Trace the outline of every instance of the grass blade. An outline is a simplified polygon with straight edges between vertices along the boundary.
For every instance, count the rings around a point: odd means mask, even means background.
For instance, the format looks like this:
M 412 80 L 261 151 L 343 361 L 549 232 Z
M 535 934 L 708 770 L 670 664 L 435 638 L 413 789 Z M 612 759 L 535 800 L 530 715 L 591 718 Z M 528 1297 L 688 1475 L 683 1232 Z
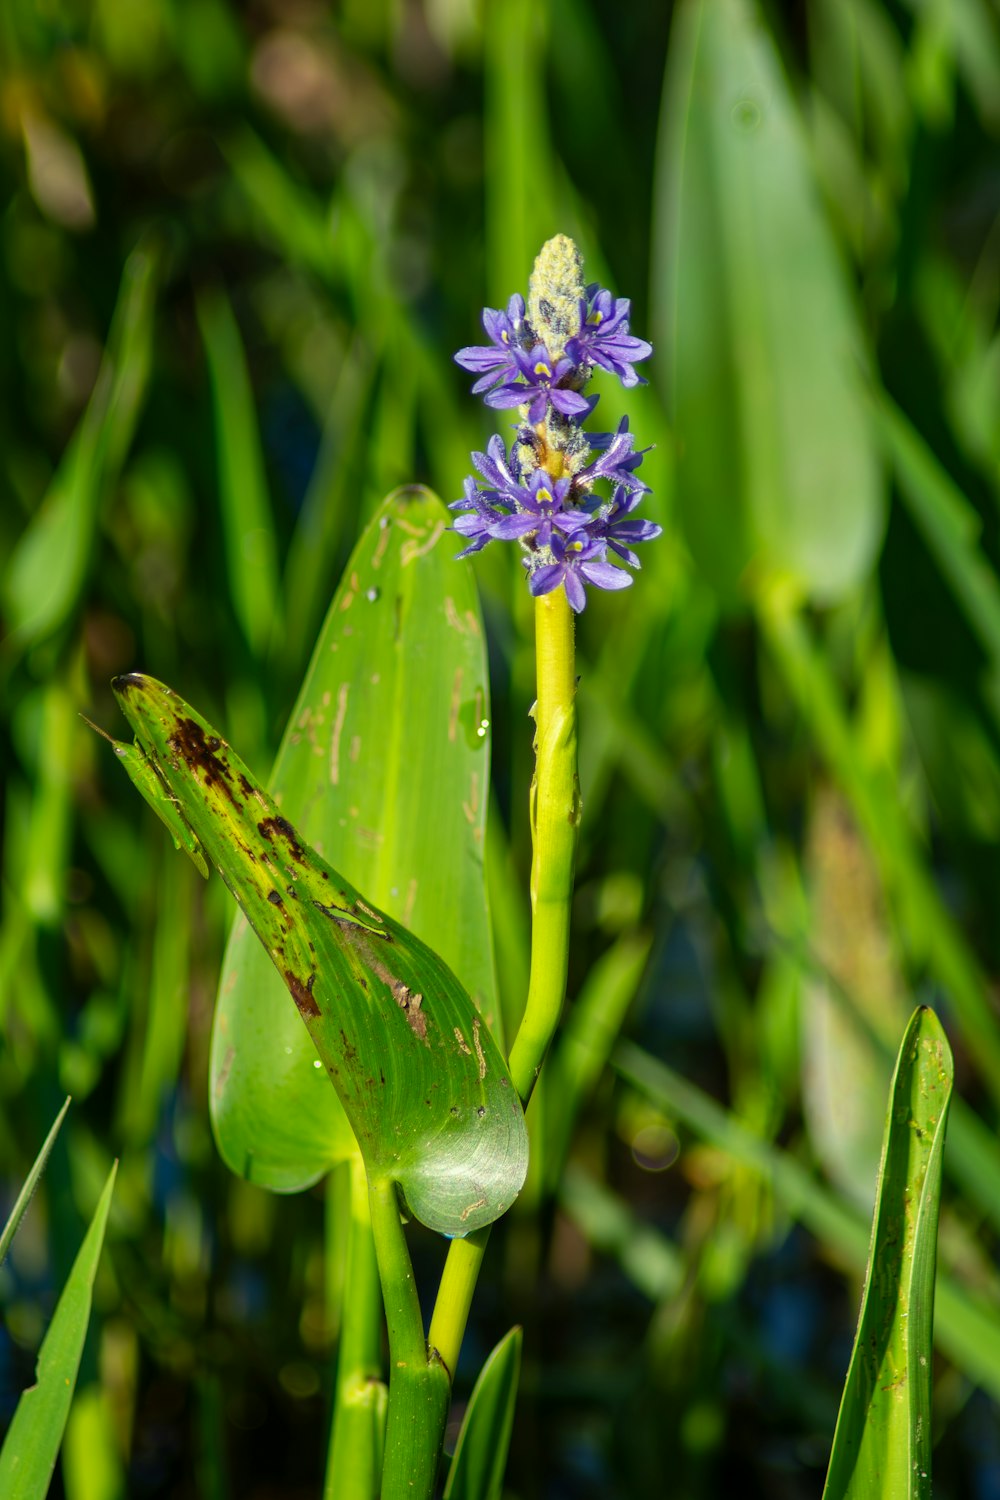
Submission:
M 157 258 L 148 248 L 138 248 L 126 262 L 106 350 L 88 406 L 36 515 L 16 546 L 2 583 L 12 635 L 25 643 L 41 639 L 57 629 L 76 606 L 89 568 L 103 495 L 125 459 L 145 394 L 151 357 Z
M 494 1348 L 480 1371 L 465 1413 L 444 1491 L 444 1500 L 500 1500 L 513 1425 L 523 1340 L 522 1328 L 514 1327 Z
M 31 1168 L 0 1236 L 0 1266 L 5 1259 L 16 1231 L 30 1202 L 46 1165 L 47 1161 L 71 1102 L 68 1096 L 55 1119 L 45 1140 Z
M 280 597 L 274 524 L 248 370 L 239 331 L 228 300 L 220 290 L 202 293 L 197 303 L 198 316 L 208 364 L 215 420 L 220 499 L 229 579 L 234 608 L 244 636 L 256 658 L 264 655 L 280 626 Z
M 118 1163 L 111 1169 L 88 1230 L 61 1295 L 38 1356 L 35 1385 L 22 1393 L 0 1454 L 0 1493 L 8 1500 L 45 1500 L 70 1408 L 90 1316 L 93 1285 L 104 1237 Z
M 922 1007 L 914 1014 L 902 1041 L 890 1094 L 866 1282 L 858 1328 L 839 1415 L 824 1494 L 825 1500 L 864 1500 L 875 1495 L 924 1500 L 931 1495 L 931 1360 L 937 1228 L 945 1131 L 953 1074 L 950 1047 L 934 1012 Z

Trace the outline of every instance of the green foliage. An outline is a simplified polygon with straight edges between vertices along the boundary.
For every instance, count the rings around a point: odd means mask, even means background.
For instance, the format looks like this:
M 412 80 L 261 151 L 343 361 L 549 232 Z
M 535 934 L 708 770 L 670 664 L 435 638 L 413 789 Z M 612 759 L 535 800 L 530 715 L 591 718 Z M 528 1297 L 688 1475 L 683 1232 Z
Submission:
M 484 1363 L 470 1397 L 459 1433 L 444 1490 L 444 1500 L 500 1500 L 514 1418 L 523 1342 L 523 1330 L 514 1327 L 497 1345 Z
M 0 1451 L 0 1484 L 3 1494 L 13 1500 L 45 1500 L 68 1417 L 90 1317 L 93 1285 L 104 1239 L 116 1172 L 112 1167 L 88 1229 L 56 1307 L 38 1355 L 35 1385 L 22 1393 Z
M 568 1011 L 530 1115 L 534 1168 L 512 1216 L 495 1228 L 454 1389 L 465 1400 L 480 1356 L 516 1321 L 528 1347 L 507 1488 L 636 1494 L 719 1495 L 737 1471 L 749 1492 L 816 1495 L 830 1449 L 866 1251 L 872 1151 L 904 1010 L 933 1003 L 955 1051 L 956 1082 L 943 1172 L 932 1401 L 937 1489 L 973 1494 L 996 1464 L 998 1235 L 1000 765 L 996 681 L 1000 400 L 994 202 L 1000 27 L 986 0 L 920 6 L 865 0 L 615 7 L 582 0 L 245 9 L 227 0 L 40 6 L 13 0 L 0 16 L 3 216 L 0 260 L 0 1167 L 11 1204 L 66 1093 L 75 1109 L 0 1275 L 2 1388 L 20 1391 L 114 1157 L 117 1203 L 63 1456 L 66 1493 L 89 1500 L 81 1478 L 137 1494 L 150 1452 L 165 1455 L 150 1488 L 318 1493 L 333 1408 L 361 1393 L 374 1466 L 386 1379 L 369 1230 L 341 1191 L 358 1158 L 304 1193 L 276 1198 L 231 1172 L 213 1144 L 209 1101 L 225 1057 L 213 1012 L 232 909 L 226 891 L 177 858 L 152 811 L 174 815 L 135 749 L 127 757 L 159 805 L 147 811 L 79 715 L 114 730 L 113 675 L 148 672 L 201 705 L 261 778 L 273 761 L 338 584 L 349 592 L 354 549 L 391 488 L 425 484 L 449 502 L 493 430 L 450 354 L 479 338 L 479 307 L 504 305 L 549 233 L 568 232 L 656 349 L 630 411 L 661 538 L 627 595 L 591 601 L 577 628 L 581 797 Z M 443 534 L 425 559 L 481 604 L 492 697 L 488 749 L 443 740 L 451 715 L 407 695 L 408 739 L 383 732 L 383 708 L 350 687 L 342 730 L 386 758 L 377 777 L 342 783 L 345 844 L 296 805 L 308 737 L 268 787 L 293 825 L 358 889 L 443 956 L 465 990 L 492 1006 L 480 867 L 459 789 L 480 760 L 490 918 L 506 1032 L 512 1037 L 527 987 L 533 637 L 521 578 L 496 547 L 454 566 Z M 256 1122 L 246 1093 L 236 1136 L 270 1132 L 275 1184 L 309 1182 L 349 1146 L 306 1034 L 260 950 L 276 1011 L 272 1083 Z M 446 880 L 459 817 L 469 872 L 436 931 L 397 907 L 357 833 L 409 802 L 433 839 L 424 774 L 452 755 L 431 877 Z M 426 1311 L 442 1247 L 411 1225 L 415 1277 Z M 283 1068 L 300 1058 L 324 1113 L 288 1110 Z M 641 1087 L 633 1048 L 670 1072 L 670 1089 Z M 370 1282 L 351 1303 L 344 1264 L 354 1242 Z M 425 621 L 429 653 L 460 646 L 437 617 Z M 470 632 L 463 685 L 487 680 Z M 407 663 L 399 691 L 437 680 Z
M 757 596 L 776 587 L 828 604 L 866 577 L 881 536 L 884 512 L 881 482 L 860 386 L 858 334 L 842 267 L 809 170 L 806 146 L 773 44 L 760 24 L 754 0 L 686 0 L 677 8 L 667 84 L 659 208 L 666 279 L 658 331 L 669 354 L 678 458 L 678 483 L 687 534 L 697 561 L 724 601 Z
M 10 1249 L 10 1245 L 39 1182 L 71 1101 L 68 1097 L 56 1117 L 44 1142 L 26 1178 L 0 1235 L 0 1265 L 4 1261 Z
M 953 1076 L 953 1063 L 948 1042 L 934 1013 L 925 1009 L 916 1011 L 903 1037 L 889 1099 L 875 1212 L 862 1306 L 824 1493 L 824 1497 L 930 1497 L 932 1425 L 930 1346 L 932 1342 L 936 1251 L 945 1133 Z
M 268 785 L 286 817 L 380 908 L 406 925 L 446 961 L 496 1035 L 498 1016 L 482 866 L 489 748 L 489 698 L 479 607 L 468 571 L 453 562 L 446 512 L 430 493 L 408 489 L 388 499 L 371 520 L 347 564 L 283 738 Z M 235 923 L 224 958 L 213 1035 L 211 1093 L 214 1129 L 225 1160 L 263 1185 L 289 1191 L 312 1182 L 354 1147 L 333 1095 L 313 1066 L 315 1051 L 284 998 L 281 982 L 245 923 Z
M 182 699 L 153 679 L 133 674 L 115 679 L 115 693 L 136 737 L 209 859 L 215 864 L 285 984 L 340 1098 L 372 1182 L 397 1182 L 411 1211 L 428 1227 L 457 1236 L 492 1222 L 509 1207 L 523 1182 L 527 1164 L 527 1137 L 520 1105 L 501 1054 L 470 999 L 442 959 L 403 926 L 382 914 L 304 840 L 215 730 Z

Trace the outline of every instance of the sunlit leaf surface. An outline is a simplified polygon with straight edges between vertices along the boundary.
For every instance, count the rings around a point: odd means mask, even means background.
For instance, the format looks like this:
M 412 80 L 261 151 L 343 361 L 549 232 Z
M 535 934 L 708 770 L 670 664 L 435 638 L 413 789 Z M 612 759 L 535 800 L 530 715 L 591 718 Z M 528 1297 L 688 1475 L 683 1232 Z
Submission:
M 826 1500 L 869 1500 L 873 1495 L 913 1500 L 931 1496 L 931 1361 L 937 1233 L 946 1120 L 954 1069 L 949 1044 L 934 1013 L 925 1007 L 915 1013 L 904 1036 L 891 1089 L 866 1283 L 855 1344 L 843 1397 L 824 1495 Z
M 456 1236 L 491 1222 L 506 1210 L 522 1185 L 527 1163 L 527 1137 L 520 1105 L 493 1037 L 462 986 L 442 960 L 401 925 L 384 916 L 307 844 L 213 728 L 180 698 L 152 678 L 132 675 L 115 679 L 115 693 L 143 749 L 177 801 L 206 854 L 223 877 L 287 987 L 342 1102 L 371 1178 L 398 1182 L 411 1211 L 428 1227 Z
M 659 206 L 664 262 L 658 274 L 663 291 L 660 335 L 668 349 L 678 460 L 678 490 L 687 536 L 700 566 L 724 598 L 734 601 L 778 580 L 818 600 L 835 600 L 870 568 L 882 531 L 884 499 L 858 380 L 859 340 L 836 247 L 822 213 L 793 107 L 775 50 L 751 0 L 687 0 L 676 11 L 666 89 Z
M 496 1030 L 495 983 L 482 869 L 490 736 L 485 648 L 473 579 L 468 569 L 454 562 L 455 537 L 445 531 L 449 513 L 428 491 L 410 488 L 388 498 L 358 543 L 331 605 L 268 783 L 285 816 L 372 901 L 427 942 L 459 977 L 490 1026 Z M 245 923 L 235 922 L 222 970 L 213 1037 L 211 1103 L 217 1140 L 230 1166 L 266 1186 L 287 1192 L 311 1183 L 353 1147 L 336 1099 L 314 1067 L 315 1051 L 283 997 L 281 982 Z
M 35 1384 L 22 1393 L 0 1452 L 0 1492 L 6 1500 L 45 1500 L 69 1412 L 90 1316 L 93 1284 L 103 1243 L 117 1167 L 111 1169 L 90 1225 L 59 1300 L 38 1355 Z

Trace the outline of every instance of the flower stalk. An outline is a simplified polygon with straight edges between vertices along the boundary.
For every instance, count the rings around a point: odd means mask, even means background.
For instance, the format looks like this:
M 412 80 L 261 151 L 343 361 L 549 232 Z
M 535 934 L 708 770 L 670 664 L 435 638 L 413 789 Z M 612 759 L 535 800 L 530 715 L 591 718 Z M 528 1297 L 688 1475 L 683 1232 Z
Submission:
M 508 1059 L 511 1078 L 526 1107 L 557 1026 L 566 990 L 575 849 L 582 805 L 578 781 L 574 617 L 585 608 L 587 586 L 617 591 L 632 584 L 631 575 L 608 560 L 610 554 L 634 570 L 641 565 L 633 547 L 658 535 L 661 528 L 631 514 L 648 488 L 636 475 L 642 459 L 624 417 L 614 432 L 586 434 L 582 425 L 598 401 L 582 394 L 595 366 L 617 375 L 626 388 L 642 383 L 633 366 L 650 355 L 652 346 L 629 333 L 629 302 L 583 280 L 580 252 L 565 235 L 546 243 L 535 262 L 527 301 L 514 295 L 505 312 L 486 308 L 482 318 L 490 344 L 460 350 L 455 359 L 477 376 L 473 389 L 495 410 L 518 408 L 520 420 L 510 450 L 498 435 L 472 460 L 480 478 L 467 478 L 454 529 L 467 543 L 460 556 L 475 554 L 493 540 L 517 543 L 535 605 L 537 695 L 534 709 L 536 766 L 530 794 L 532 935 L 529 983 L 524 1013 Z M 373 1225 L 387 1299 L 392 1371 L 383 1497 L 430 1495 L 450 1389 L 490 1228 L 452 1242 L 442 1276 L 426 1346 L 416 1338 L 412 1286 L 405 1288 L 403 1232 L 372 1193 Z M 423 1453 L 413 1449 L 413 1422 L 423 1412 Z

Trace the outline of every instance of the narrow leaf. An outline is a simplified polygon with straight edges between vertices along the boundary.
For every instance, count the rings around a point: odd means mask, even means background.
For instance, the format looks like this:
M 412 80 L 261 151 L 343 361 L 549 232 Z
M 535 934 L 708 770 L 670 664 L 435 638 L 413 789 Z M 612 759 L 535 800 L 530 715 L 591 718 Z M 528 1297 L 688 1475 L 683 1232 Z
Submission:
M 393 1181 L 399 1185 L 412 1213 L 433 1230 L 460 1236 L 499 1217 L 520 1190 L 527 1166 L 527 1137 L 522 1112 L 500 1051 L 464 989 L 442 960 L 403 926 L 382 914 L 306 843 L 212 727 L 170 690 L 147 676 L 118 677 L 112 686 L 141 748 L 162 776 L 209 859 L 216 865 L 283 979 L 331 1077 L 364 1158 L 370 1181 Z
M 428 491 L 409 487 L 389 497 L 361 537 L 331 605 L 267 785 L 286 818 L 382 910 L 403 923 L 446 961 L 496 1034 L 497 1006 L 483 868 L 486 792 L 489 782 L 489 701 L 484 639 L 472 576 L 455 558 L 447 509 Z M 245 922 L 235 922 L 223 964 L 213 1033 L 211 1108 L 219 1148 L 231 1168 L 274 1190 L 291 1191 L 307 1186 L 354 1148 L 336 1098 L 314 1066 L 315 1050 L 283 996 L 281 981 Z
M 259 657 L 265 652 L 279 623 L 280 599 L 273 518 L 248 370 L 239 330 L 228 301 L 222 291 L 204 293 L 198 300 L 197 311 L 209 369 L 215 421 L 220 496 L 228 576 L 236 615 L 251 650 Z
M 153 322 L 156 258 L 147 248 L 139 248 L 126 261 L 108 343 L 88 406 L 41 504 L 15 548 L 2 583 L 11 632 L 26 642 L 42 639 L 60 626 L 77 603 L 86 577 L 96 537 L 101 500 L 125 458 L 145 394 L 150 363 Z
M 683 1077 L 629 1043 L 621 1043 L 612 1059 L 617 1070 L 663 1109 L 674 1113 L 703 1139 L 761 1173 L 790 1212 L 839 1257 L 860 1272 L 865 1268 L 868 1238 L 861 1216 L 820 1183 L 790 1154 L 771 1145 Z M 1000 1399 L 1000 1320 L 992 1300 L 959 1284 L 951 1275 L 943 1274 L 937 1282 L 935 1341 L 956 1366 L 995 1397 Z
M 524 1332 L 516 1326 L 495 1347 L 480 1371 L 465 1413 L 444 1491 L 444 1500 L 500 1500 L 513 1424 Z
M 934 1012 L 922 1007 L 916 1011 L 903 1038 L 890 1094 L 867 1274 L 856 1338 L 840 1410 L 824 1495 L 825 1500 L 858 1500 L 875 1495 L 921 1500 L 931 1496 L 931 1363 L 937 1230 L 946 1121 L 953 1077 L 952 1052 Z
M 0 1266 L 5 1259 L 13 1238 L 34 1193 L 46 1165 L 53 1146 L 71 1102 L 68 1096 L 55 1119 L 45 1140 L 31 1168 L 0 1236 Z
M 22 1393 L 0 1454 L 0 1492 L 6 1500 L 45 1500 L 70 1408 L 90 1316 L 93 1284 L 104 1237 L 118 1163 L 110 1171 L 88 1230 L 61 1295 L 38 1356 L 35 1385 Z

